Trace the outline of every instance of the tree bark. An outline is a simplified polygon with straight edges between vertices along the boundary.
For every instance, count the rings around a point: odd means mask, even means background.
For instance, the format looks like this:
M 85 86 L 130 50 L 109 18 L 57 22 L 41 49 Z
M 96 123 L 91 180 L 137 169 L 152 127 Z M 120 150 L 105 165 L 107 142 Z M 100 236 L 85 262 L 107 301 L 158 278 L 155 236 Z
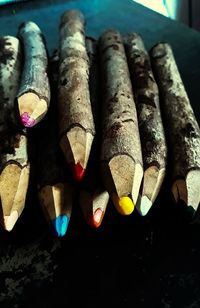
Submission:
M 159 169 L 166 168 L 167 151 L 165 138 L 160 109 L 158 88 L 152 72 L 151 65 L 148 53 L 140 36 L 134 32 L 125 37 L 125 42 L 130 71 L 136 104 L 141 143 L 142 145 L 143 162 L 145 170 L 152 165 L 154 165 Z
M 162 98 L 162 107 L 165 121 L 166 132 L 168 137 L 168 141 L 170 145 L 170 151 L 173 152 L 173 170 L 174 178 L 179 177 L 185 177 L 188 171 L 193 168 L 200 168 L 200 131 L 193 110 L 186 92 L 179 72 L 170 46 L 165 43 L 160 43 L 151 49 L 151 56 L 153 67 Z
M 67 11 L 62 17 L 60 27 L 60 58 L 58 95 L 59 93 L 59 126 L 60 136 L 69 131 L 71 127 L 77 126 L 82 127 L 85 131 L 89 132 L 93 135 L 95 134 L 95 130 L 90 101 L 89 82 L 89 60 L 87 54 L 85 43 L 84 26 L 84 16 L 78 11 Z
M 17 114 L 15 111 L 15 99 L 19 85 L 21 72 L 21 63 L 22 59 L 20 43 L 18 39 L 14 37 L 10 36 L 4 36 L 0 38 L 0 136 L 1 140 L 0 151 L 1 153 L 5 147 L 7 143 L 7 138 L 15 129 L 18 124 L 17 118 Z
M 19 28 L 19 37 L 23 45 L 24 55 L 24 64 L 21 81 L 20 87 L 18 93 L 18 97 L 28 92 L 32 92 L 36 94 L 40 99 L 44 99 L 48 107 L 50 99 L 50 89 L 48 75 L 48 60 L 45 41 L 40 29 L 35 23 L 31 22 L 27 22 L 22 24 Z

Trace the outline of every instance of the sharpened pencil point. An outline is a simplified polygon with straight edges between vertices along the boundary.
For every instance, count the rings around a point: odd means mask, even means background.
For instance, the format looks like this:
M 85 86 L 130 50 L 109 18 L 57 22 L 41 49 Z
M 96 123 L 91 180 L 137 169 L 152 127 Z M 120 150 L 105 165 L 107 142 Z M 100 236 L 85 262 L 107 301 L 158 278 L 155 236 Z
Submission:
M 113 194 L 112 199 L 113 202 L 117 209 L 120 214 L 124 215 L 128 215 L 132 213 L 134 209 L 134 205 L 132 200 L 128 197 L 127 196 L 119 198 L 116 194 Z
M 100 226 L 104 215 L 104 211 L 103 211 L 99 208 L 95 210 L 95 214 L 94 212 L 92 223 L 93 221 L 92 225 L 97 228 Z
M 84 175 L 85 171 L 85 169 L 79 164 L 81 163 L 76 163 L 78 164 L 71 164 L 72 170 L 75 180 L 79 182 L 80 181 L 81 181 Z
M 142 196 L 142 198 L 139 194 L 137 202 L 136 207 L 141 216 L 145 216 L 149 211 L 152 206 L 152 201 L 146 196 Z
M 68 217 L 65 215 L 61 215 L 57 217 L 53 220 L 52 219 L 52 224 L 56 233 L 57 236 L 60 237 L 64 236 L 66 233 L 68 227 L 69 221 L 69 217 Z
M 4 227 L 6 231 L 11 231 L 13 228 L 19 216 L 17 211 L 13 211 L 9 216 L 5 216 L 4 219 Z
M 27 112 L 24 112 L 21 116 L 21 120 L 22 124 L 26 127 L 30 127 L 34 126 L 36 122 L 35 119 L 32 119 Z

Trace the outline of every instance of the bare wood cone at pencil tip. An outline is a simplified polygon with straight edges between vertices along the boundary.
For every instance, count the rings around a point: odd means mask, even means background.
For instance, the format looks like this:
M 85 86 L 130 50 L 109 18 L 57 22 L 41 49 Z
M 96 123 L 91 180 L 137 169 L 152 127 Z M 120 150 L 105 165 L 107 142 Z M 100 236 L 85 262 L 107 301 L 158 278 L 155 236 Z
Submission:
M 26 127 L 31 127 L 38 123 L 42 119 L 46 113 L 49 105 L 50 97 L 50 89 L 47 70 L 48 66 L 48 61 L 46 49 L 44 40 L 40 29 L 35 23 L 31 22 L 24 22 L 19 28 L 19 36 L 23 45 L 24 55 L 24 63 L 21 80 L 20 87 L 18 93 L 18 107 L 22 123 Z
M 1 209 L 2 216 L 0 220 L 3 226 L 7 231 L 11 231 L 14 226 L 24 207 L 29 178 L 29 172 L 30 168 L 27 153 L 27 137 L 21 132 L 19 132 L 14 135 L 8 137 L 10 130 L 7 137 L 7 142 L 2 142 L 1 146 L 0 167 L 0 187 Z M 16 37 L 6 36 L 0 38 L 0 99 L 1 133 L 6 125 L 13 126 L 12 130 L 17 129 L 16 122 L 14 118 L 14 101 L 19 84 L 21 65 L 21 51 L 19 41 Z M 7 126 L 6 128 L 6 134 L 7 132 Z
M 40 136 L 38 147 L 39 148 L 38 159 L 38 191 L 39 199 L 47 221 L 50 222 L 57 236 L 64 236 L 67 231 L 71 215 L 72 210 L 73 196 L 74 190 L 69 180 L 69 173 L 67 177 L 67 168 L 65 168 L 66 163 L 59 146 L 58 135 L 58 127 L 56 115 L 57 115 L 57 94 L 58 64 L 58 56 L 54 55 L 50 61 L 51 83 L 52 93 L 51 104 L 47 115 L 43 121 L 38 125 L 38 129 Z
M 176 203 L 180 200 L 184 201 L 188 206 L 192 206 L 196 211 L 200 201 L 200 184 L 199 180 L 200 176 L 200 130 L 194 114 L 193 110 L 186 92 L 179 72 L 176 63 L 171 47 L 166 43 L 160 43 L 151 48 L 151 56 L 154 72 L 160 91 L 162 99 L 162 106 L 164 117 L 166 121 L 169 150 L 171 151 L 173 162 L 173 177 L 172 192 Z
M 21 214 L 24 209 L 29 180 L 30 166 L 28 159 L 27 148 L 27 139 L 26 135 L 22 132 L 12 136 L 11 140 L 10 153 L 4 154 L 1 155 L 0 181 L 0 188 L 1 204 L 3 216 L 1 222 L 4 228 L 8 231 L 12 230 L 17 220 Z
M 140 190 L 140 194 L 137 202 L 136 207 L 141 215 L 146 215 L 154 202 L 160 190 L 165 175 L 167 154 L 167 149 L 161 115 L 160 112 L 158 88 L 152 72 L 150 60 L 147 50 L 145 48 L 142 38 L 136 33 L 131 33 L 124 37 L 128 61 L 136 104 L 142 150 L 144 173 L 143 181 Z
M 86 168 L 90 153 L 93 140 L 95 134 L 95 130 L 91 106 L 89 88 L 89 61 L 85 45 L 84 24 L 84 18 L 80 11 L 70 10 L 64 13 L 61 19 L 60 30 L 60 48 L 59 83 L 58 90 L 59 98 L 58 102 L 59 114 L 59 125 L 60 145 L 67 161 L 71 168 L 75 178 L 78 182 L 82 179 Z
M 95 123 L 96 129 L 96 133 L 92 147 L 91 153 L 88 164 L 85 176 L 83 180 L 82 187 L 80 191 L 80 196 L 79 200 L 82 211 L 86 221 L 90 226 L 97 228 L 101 225 L 107 206 L 109 199 L 109 195 L 102 183 L 100 177 L 100 123 L 101 106 L 99 99 L 100 94 L 99 71 L 98 63 L 97 46 L 97 42 L 94 38 L 86 37 L 86 46 L 90 64 L 90 79 L 89 77 L 90 85 L 90 94 L 92 107 Z
M 137 200 L 143 174 L 143 167 L 139 131 L 135 104 L 133 96 L 128 66 L 121 35 L 116 30 L 109 30 L 100 37 L 99 45 L 100 49 L 103 87 L 102 90 L 104 97 L 103 112 L 102 135 L 101 162 L 102 175 L 105 186 L 109 193 L 118 211 L 122 214 L 126 215 L 130 214 L 133 210 Z
M 22 57 L 21 52 L 20 43 L 18 39 L 12 36 L 2 36 L 0 39 L 0 130 L 1 146 L 7 142 L 7 137 L 14 128 L 16 123 L 14 116 L 14 102 L 18 88 L 21 71 L 21 65 Z M 0 148 L 0 153 L 2 150 Z

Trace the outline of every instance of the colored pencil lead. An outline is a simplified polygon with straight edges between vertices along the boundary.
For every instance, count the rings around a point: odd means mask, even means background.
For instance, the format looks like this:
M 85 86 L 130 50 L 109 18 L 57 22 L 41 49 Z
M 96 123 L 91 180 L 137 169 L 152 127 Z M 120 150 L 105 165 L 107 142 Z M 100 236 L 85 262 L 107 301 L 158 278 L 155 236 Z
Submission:
M 120 214 L 124 215 L 128 215 L 132 213 L 134 209 L 134 205 L 132 199 L 131 201 L 130 197 L 126 196 L 120 198 L 115 194 L 112 195 L 112 200 L 113 202 Z
M 66 215 L 61 215 L 55 218 L 55 219 L 51 221 L 53 228 L 54 226 L 54 231 L 55 231 L 57 236 L 60 237 L 64 236 L 66 233 L 69 223 L 70 218 Z
M 21 116 L 21 120 L 22 124 L 26 127 L 31 127 L 35 125 L 36 123 L 35 119 L 32 119 L 27 112 L 24 112 Z
M 141 215 L 141 216 L 145 216 L 149 211 L 152 206 L 152 201 L 146 196 L 142 196 L 142 198 L 140 194 L 139 194 L 136 206 L 137 208 L 137 209 Z
M 81 165 L 80 163 L 76 163 L 76 164 L 71 163 L 71 167 L 73 174 L 75 180 L 77 181 L 81 181 L 84 175 L 85 171 L 85 170 Z
M 93 218 L 91 222 L 92 226 L 96 227 L 97 229 L 101 224 L 102 220 L 104 216 L 104 211 L 101 211 L 103 210 L 99 208 L 97 209 L 96 209 L 93 215 Z

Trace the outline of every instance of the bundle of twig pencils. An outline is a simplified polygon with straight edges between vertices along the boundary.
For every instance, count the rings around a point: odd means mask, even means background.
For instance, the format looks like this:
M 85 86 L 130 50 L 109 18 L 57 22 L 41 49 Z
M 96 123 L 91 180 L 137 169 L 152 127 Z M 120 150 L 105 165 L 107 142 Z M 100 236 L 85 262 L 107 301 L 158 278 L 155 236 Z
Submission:
M 49 60 L 44 39 L 40 29 L 34 22 L 27 22 L 19 26 L 19 38 L 5 36 L 0 38 L 0 137 L 1 171 L 0 175 L 1 221 L 4 228 L 10 232 L 24 208 L 29 179 L 30 164 L 27 142 L 27 131 L 37 124 L 37 164 L 36 169 L 39 200 L 47 218 L 52 224 L 58 236 L 63 236 L 67 230 L 74 200 L 74 188 L 78 186 L 80 204 L 85 218 L 89 225 L 96 227 L 100 226 L 110 198 L 120 214 L 127 215 L 132 213 L 135 206 L 142 216 L 147 214 L 158 196 L 165 177 L 167 164 L 168 152 L 173 161 L 173 167 L 171 181 L 172 192 L 175 202 L 181 200 L 196 211 L 200 201 L 200 184 L 198 180 L 200 173 L 200 130 L 180 76 L 171 47 L 166 43 L 159 43 L 148 52 L 145 48 L 143 40 L 136 32 L 122 36 L 116 29 L 104 31 L 98 40 L 86 37 L 84 17 L 80 11 L 70 10 L 64 13 L 60 22 L 60 41 L 57 54 Z

